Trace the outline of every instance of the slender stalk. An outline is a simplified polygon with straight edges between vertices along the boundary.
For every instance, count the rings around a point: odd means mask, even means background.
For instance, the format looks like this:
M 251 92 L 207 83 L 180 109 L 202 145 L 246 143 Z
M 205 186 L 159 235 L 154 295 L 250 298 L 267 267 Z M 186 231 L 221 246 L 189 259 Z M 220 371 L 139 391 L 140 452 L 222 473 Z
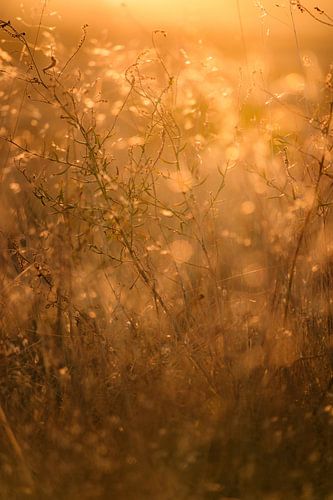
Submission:
M 22 471 L 24 481 L 27 487 L 32 490 L 34 489 L 34 482 L 30 471 L 25 458 L 21 447 L 10 425 L 6 415 L 1 405 L 0 406 L 0 424 L 3 428 L 9 443 L 10 444 L 17 459 L 20 464 Z

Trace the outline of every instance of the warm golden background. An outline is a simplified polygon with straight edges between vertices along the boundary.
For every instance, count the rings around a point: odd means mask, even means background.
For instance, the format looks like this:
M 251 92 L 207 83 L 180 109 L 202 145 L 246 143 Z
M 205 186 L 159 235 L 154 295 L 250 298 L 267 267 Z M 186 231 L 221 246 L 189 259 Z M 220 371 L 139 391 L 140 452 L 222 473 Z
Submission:
M 292 67 L 299 58 L 288 1 L 275 2 L 270 0 L 255 1 L 251 0 L 161 0 L 157 2 L 153 0 L 112 0 L 80 1 L 49 0 L 46 4 L 48 13 L 44 19 L 47 24 L 52 23 L 69 41 L 79 36 L 81 24 L 89 23 L 91 36 L 105 29 L 110 30 L 110 37 L 118 41 L 124 41 L 130 39 L 149 42 L 153 29 L 168 29 L 173 42 L 180 44 L 187 38 L 200 39 L 215 46 L 223 54 L 235 56 L 245 59 L 247 55 L 260 53 L 261 57 L 274 56 L 275 64 L 283 64 Z M 317 56 L 327 63 L 332 55 L 332 39 L 330 27 L 315 21 L 309 14 L 293 11 L 298 46 L 301 51 L 315 51 Z M 37 23 L 44 1 L 29 0 L 23 2 L 16 0 L 1 6 L 0 11 L 3 18 L 23 17 L 26 22 Z M 308 0 L 302 4 L 324 21 L 326 19 L 313 9 L 319 7 L 332 17 L 333 6 L 331 0 L 322 0 L 318 3 L 313 0 Z
M 333 500 L 333 264 L 333 0 L 86 0 L 0 0 L 0 500 Z

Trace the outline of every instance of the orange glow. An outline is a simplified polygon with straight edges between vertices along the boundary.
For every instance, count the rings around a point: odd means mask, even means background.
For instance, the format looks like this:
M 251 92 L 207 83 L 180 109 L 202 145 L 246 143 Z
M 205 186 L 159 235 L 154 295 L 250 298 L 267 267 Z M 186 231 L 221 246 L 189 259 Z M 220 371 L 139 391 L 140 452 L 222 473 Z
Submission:
M 333 140 L 333 0 L 268 0 L 0 0 L 0 499 L 137 500 L 265 499 L 333 499 L 332 465 L 333 411 Z

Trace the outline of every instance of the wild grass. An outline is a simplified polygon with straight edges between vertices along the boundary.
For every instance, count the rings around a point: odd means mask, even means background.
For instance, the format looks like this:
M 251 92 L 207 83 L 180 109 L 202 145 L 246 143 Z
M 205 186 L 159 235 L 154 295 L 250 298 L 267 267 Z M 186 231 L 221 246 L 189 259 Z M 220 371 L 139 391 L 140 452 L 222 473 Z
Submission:
M 0 21 L 4 42 L 0 51 L 1 242 L 0 475 L 0 499 L 226 499 L 333 499 L 332 299 L 333 258 L 332 189 L 333 68 L 320 68 L 314 59 L 302 58 L 302 73 L 298 70 L 271 81 L 263 71 L 239 71 L 202 45 L 171 49 L 165 31 L 154 31 L 150 47 L 141 50 L 113 44 L 108 38 L 94 39 L 84 25 L 81 39 L 72 51 L 40 22 L 38 28 L 23 32 L 17 22 Z M 312 14 L 328 25 L 332 19 L 318 9 Z M 308 12 L 298 1 L 290 9 Z

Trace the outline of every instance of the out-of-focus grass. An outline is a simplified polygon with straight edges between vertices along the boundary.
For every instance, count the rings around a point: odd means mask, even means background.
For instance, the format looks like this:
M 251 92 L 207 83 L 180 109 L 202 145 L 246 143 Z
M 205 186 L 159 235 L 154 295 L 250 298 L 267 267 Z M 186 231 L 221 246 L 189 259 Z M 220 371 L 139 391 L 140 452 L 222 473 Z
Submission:
M 81 39 L 73 50 L 55 32 L 41 26 L 22 32 L 21 24 L 1 22 L 3 41 L 0 52 L 1 242 L 1 327 L 0 498 L 81 499 L 102 498 L 215 499 L 332 499 L 332 270 L 332 69 L 320 65 L 314 56 L 301 58 L 302 66 L 275 76 L 261 68 L 253 72 L 190 38 L 180 47 L 162 31 L 155 31 L 149 46 L 113 43 L 107 33 L 92 35 L 83 28 Z

